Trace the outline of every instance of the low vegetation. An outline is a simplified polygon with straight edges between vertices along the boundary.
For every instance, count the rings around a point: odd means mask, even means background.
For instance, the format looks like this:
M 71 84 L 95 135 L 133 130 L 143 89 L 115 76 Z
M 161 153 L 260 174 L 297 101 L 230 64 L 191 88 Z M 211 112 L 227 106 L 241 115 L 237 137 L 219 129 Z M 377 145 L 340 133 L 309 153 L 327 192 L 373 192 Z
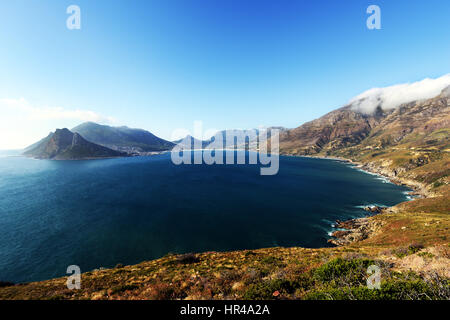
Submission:
M 387 262 L 385 252 L 364 248 L 358 251 L 345 248 L 305 249 L 301 248 L 271 248 L 251 251 L 241 251 L 222 253 L 214 252 L 189 256 L 196 258 L 187 260 L 181 255 L 169 255 L 160 259 L 131 266 L 94 271 L 83 274 L 81 290 L 69 290 L 66 286 L 66 278 L 57 279 L 29 284 L 6 286 L 0 289 L 0 298 L 7 299 L 171 299 L 325 299 L 450 299 L 449 279 L 435 270 L 423 273 L 397 268 L 395 261 L 400 259 L 395 254 L 390 256 L 394 262 Z M 369 266 L 377 266 L 380 271 L 380 289 L 371 289 L 367 288 L 368 270 Z M 435 260 L 436 256 L 429 254 L 419 254 L 413 254 L 420 259 Z M 441 247 L 447 254 L 449 248 Z

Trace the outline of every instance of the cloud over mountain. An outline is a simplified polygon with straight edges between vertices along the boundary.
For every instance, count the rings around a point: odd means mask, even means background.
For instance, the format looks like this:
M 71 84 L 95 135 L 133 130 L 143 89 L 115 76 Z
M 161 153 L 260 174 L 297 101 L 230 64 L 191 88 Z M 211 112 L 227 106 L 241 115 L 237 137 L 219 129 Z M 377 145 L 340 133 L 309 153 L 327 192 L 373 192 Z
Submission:
M 382 88 L 374 88 L 364 92 L 350 100 L 349 103 L 353 109 L 368 114 L 373 113 L 378 106 L 385 110 L 395 109 L 402 104 L 418 100 L 423 100 L 432 98 L 440 94 L 442 90 L 449 86 L 450 86 L 450 73 L 439 78 L 433 79 L 427 78 L 417 82 L 401 84 Z

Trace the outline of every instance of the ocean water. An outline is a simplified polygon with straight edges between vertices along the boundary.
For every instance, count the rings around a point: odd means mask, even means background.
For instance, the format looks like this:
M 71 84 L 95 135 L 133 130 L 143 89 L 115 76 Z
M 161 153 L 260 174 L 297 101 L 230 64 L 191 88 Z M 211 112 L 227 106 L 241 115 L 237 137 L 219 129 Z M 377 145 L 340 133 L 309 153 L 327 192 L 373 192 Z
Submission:
M 83 272 L 102 267 L 112 267 L 119 263 L 132 264 L 160 257 L 170 252 L 177 253 L 246 249 L 279 246 L 327 247 L 328 234 L 334 221 L 365 216 L 364 206 L 373 204 L 390 206 L 407 200 L 406 188 L 389 183 L 380 177 L 356 170 L 350 164 L 331 160 L 290 157 L 280 157 L 280 172 L 274 176 L 261 176 L 258 165 L 173 165 L 168 153 L 157 156 L 85 161 L 50 161 L 13 157 L 0 157 L 0 281 L 23 282 L 47 279 L 65 275 L 68 265 L 78 265 Z

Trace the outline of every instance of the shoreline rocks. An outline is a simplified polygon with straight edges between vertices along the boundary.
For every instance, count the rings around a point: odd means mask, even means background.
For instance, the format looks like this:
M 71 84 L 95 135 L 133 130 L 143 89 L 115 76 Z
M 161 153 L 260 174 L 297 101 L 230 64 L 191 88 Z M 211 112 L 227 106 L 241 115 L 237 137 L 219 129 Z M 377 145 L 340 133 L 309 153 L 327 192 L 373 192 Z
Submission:
M 381 223 L 372 219 L 368 218 L 359 218 L 345 221 L 336 220 L 335 228 L 342 229 L 342 230 L 333 231 L 332 236 L 333 238 L 328 240 L 328 242 L 337 246 L 342 246 L 347 245 L 353 242 L 361 241 L 366 239 L 372 234 L 381 228 Z
M 367 217 L 358 219 L 354 219 L 346 221 L 339 221 L 338 219 L 333 227 L 340 230 L 335 231 L 330 235 L 334 237 L 326 242 L 339 246 L 349 245 L 348 244 L 366 239 L 379 230 L 382 226 L 381 222 L 377 221 L 373 216 L 387 212 L 396 213 L 396 206 L 388 207 L 372 206 L 368 206 L 363 209 L 369 213 Z M 399 176 L 403 168 L 398 168 L 390 169 L 391 162 L 384 163 L 366 162 L 366 163 L 345 158 L 311 155 L 302 155 L 301 157 L 319 158 L 333 160 L 338 160 L 350 163 L 356 168 L 365 171 L 369 173 L 378 175 L 397 185 L 403 185 L 413 190 L 409 192 L 410 201 L 419 198 L 428 198 L 437 196 L 427 188 L 427 186 L 420 182 L 412 179 Z
M 379 175 L 387 179 L 392 183 L 399 185 L 405 186 L 412 189 L 410 195 L 414 195 L 416 197 L 424 198 L 436 196 L 431 192 L 430 192 L 424 184 L 418 181 L 407 178 L 398 176 L 402 168 L 388 169 L 389 163 L 386 163 L 385 166 L 382 164 L 372 162 L 364 163 L 358 162 L 354 162 L 359 169 L 375 174 Z
M 369 211 L 368 212 L 377 214 L 382 212 L 383 208 L 384 207 L 376 206 L 368 206 L 364 208 L 365 211 Z

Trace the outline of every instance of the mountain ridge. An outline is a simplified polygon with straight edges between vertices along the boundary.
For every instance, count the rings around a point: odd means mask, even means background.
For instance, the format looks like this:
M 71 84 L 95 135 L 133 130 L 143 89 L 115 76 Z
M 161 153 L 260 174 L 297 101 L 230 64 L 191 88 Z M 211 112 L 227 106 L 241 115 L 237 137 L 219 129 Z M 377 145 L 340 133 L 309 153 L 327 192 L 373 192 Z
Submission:
M 88 141 L 81 136 L 80 134 L 72 132 L 66 128 L 61 129 L 56 129 L 56 131 L 45 138 L 27 148 L 23 154 L 32 157 L 39 159 L 64 160 L 76 160 L 101 158 L 120 157 L 127 156 L 127 154 L 104 147 Z
M 173 143 L 160 138 L 150 132 L 143 129 L 137 129 L 129 128 L 125 126 L 117 127 L 102 125 L 92 122 L 85 122 L 73 128 L 72 131 L 81 134 L 86 140 L 115 150 L 126 152 L 132 154 L 139 154 L 147 152 L 153 152 L 166 151 L 172 149 L 174 145 Z
M 239 149 L 257 150 L 259 148 L 258 143 L 260 143 L 259 138 L 265 139 L 265 134 L 267 134 L 267 138 L 270 138 L 272 134 L 272 130 L 278 130 L 283 133 L 289 129 L 279 126 L 273 126 L 268 128 L 258 129 L 228 129 L 217 131 L 211 138 L 204 140 L 200 140 L 188 135 L 182 139 L 173 141 L 180 149 L 190 149 L 196 146 L 201 146 L 202 149 L 220 149 L 233 147 Z M 235 138 L 235 141 L 229 142 L 227 140 L 227 136 Z

